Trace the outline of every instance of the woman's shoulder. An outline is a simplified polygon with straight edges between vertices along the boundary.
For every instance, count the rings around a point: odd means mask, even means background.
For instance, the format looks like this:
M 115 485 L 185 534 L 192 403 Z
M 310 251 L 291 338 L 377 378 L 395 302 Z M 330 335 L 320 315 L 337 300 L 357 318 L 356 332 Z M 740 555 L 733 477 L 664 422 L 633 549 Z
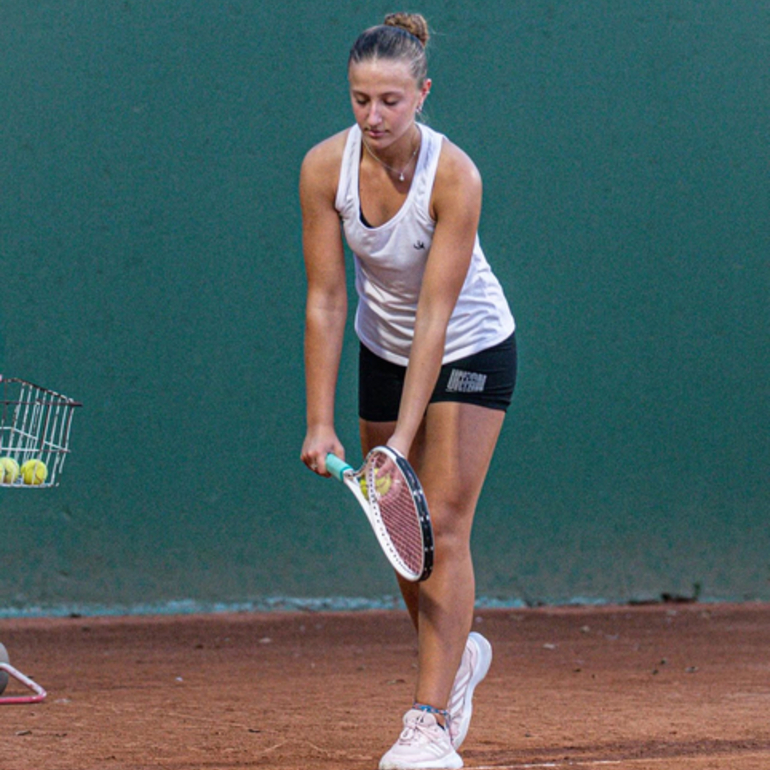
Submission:
M 313 146 L 306 154 L 303 161 L 303 169 L 327 171 L 331 165 L 340 165 L 350 128 L 348 128 L 333 135 Z
M 468 154 L 444 135 L 438 164 L 436 180 L 437 184 L 445 184 L 453 186 L 460 183 L 464 184 L 481 185 L 481 177 L 475 164 Z
M 334 199 L 339 181 L 340 169 L 348 134 L 351 129 L 346 129 L 314 145 L 306 154 L 303 160 L 300 172 L 300 189 L 307 194 L 318 194 L 330 200 Z

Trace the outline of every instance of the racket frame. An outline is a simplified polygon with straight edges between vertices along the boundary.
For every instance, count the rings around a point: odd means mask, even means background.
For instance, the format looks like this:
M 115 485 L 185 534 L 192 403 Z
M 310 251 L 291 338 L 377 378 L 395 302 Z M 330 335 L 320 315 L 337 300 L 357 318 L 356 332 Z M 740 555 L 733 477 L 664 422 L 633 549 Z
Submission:
M 432 527 L 426 499 L 418 478 L 410 464 L 402 454 L 390 447 L 378 446 L 370 451 L 361 467 L 357 470 L 334 454 L 328 454 L 326 458 L 326 470 L 350 490 L 365 513 L 382 549 L 395 571 L 406 580 L 412 582 L 419 582 L 428 578 L 432 572 L 434 548 Z M 376 496 L 376 483 L 374 457 L 378 454 L 384 454 L 398 467 L 406 482 L 414 502 L 421 531 L 423 550 L 422 568 L 419 573 L 407 566 L 395 547 L 383 522 Z M 367 495 L 362 494 L 361 483 L 362 478 L 366 480 Z

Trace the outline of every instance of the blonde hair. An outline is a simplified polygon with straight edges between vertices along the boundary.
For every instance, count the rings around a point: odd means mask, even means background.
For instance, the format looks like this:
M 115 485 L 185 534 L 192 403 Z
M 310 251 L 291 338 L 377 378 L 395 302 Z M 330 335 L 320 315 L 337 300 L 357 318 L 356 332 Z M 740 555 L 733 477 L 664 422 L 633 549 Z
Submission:
M 425 49 L 430 36 L 427 22 L 421 14 L 400 12 L 389 14 L 385 17 L 383 24 L 365 30 L 357 39 L 350 52 L 348 65 L 377 58 L 406 61 L 419 88 L 427 77 L 427 60 Z
M 386 15 L 383 24 L 386 26 L 391 26 L 403 29 L 418 39 L 424 47 L 427 45 L 430 35 L 428 25 L 426 20 L 421 14 L 413 13 L 398 12 Z

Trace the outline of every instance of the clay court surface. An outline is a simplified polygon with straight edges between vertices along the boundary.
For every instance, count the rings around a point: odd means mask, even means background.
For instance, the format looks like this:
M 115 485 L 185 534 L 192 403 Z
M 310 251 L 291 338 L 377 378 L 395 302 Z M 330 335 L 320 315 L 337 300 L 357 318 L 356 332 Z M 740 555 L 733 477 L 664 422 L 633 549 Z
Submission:
M 406 615 L 398 612 L 240 614 L 203 616 L 0 620 L 0 639 L 8 648 L 11 664 L 46 688 L 48 696 L 41 704 L 0 706 L 0 767 L 4 770 L 123 770 L 225 770 L 247 768 L 294 770 L 371 770 L 398 734 L 401 714 L 411 702 L 415 652 Z M 477 691 L 474 721 L 462 752 L 467 768 L 587 768 L 642 770 L 764 770 L 770 769 L 770 605 L 662 605 L 653 606 L 479 611 L 475 626 L 493 642 L 495 656 L 490 674 Z M 26 692 L 18 683 L 10 684 L 5 696 Z

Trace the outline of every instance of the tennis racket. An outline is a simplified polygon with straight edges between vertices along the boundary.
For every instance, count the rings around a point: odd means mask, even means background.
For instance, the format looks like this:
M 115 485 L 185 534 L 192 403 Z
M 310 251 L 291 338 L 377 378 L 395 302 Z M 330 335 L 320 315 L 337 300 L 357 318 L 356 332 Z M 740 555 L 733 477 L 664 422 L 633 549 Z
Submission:
M 357 470 L 330 452 L 326 458 L 326 469 L 349 488 L 363 509 L 386 556 L 397 573 L 408 581 L 415 582 L 427 579 L 431 573 L 433 564 L 433 533 L 427 504 L 420 482 L 408 461 L 398 452 L 389 447 L 381 446 L 371 450 L 361 468 Z

